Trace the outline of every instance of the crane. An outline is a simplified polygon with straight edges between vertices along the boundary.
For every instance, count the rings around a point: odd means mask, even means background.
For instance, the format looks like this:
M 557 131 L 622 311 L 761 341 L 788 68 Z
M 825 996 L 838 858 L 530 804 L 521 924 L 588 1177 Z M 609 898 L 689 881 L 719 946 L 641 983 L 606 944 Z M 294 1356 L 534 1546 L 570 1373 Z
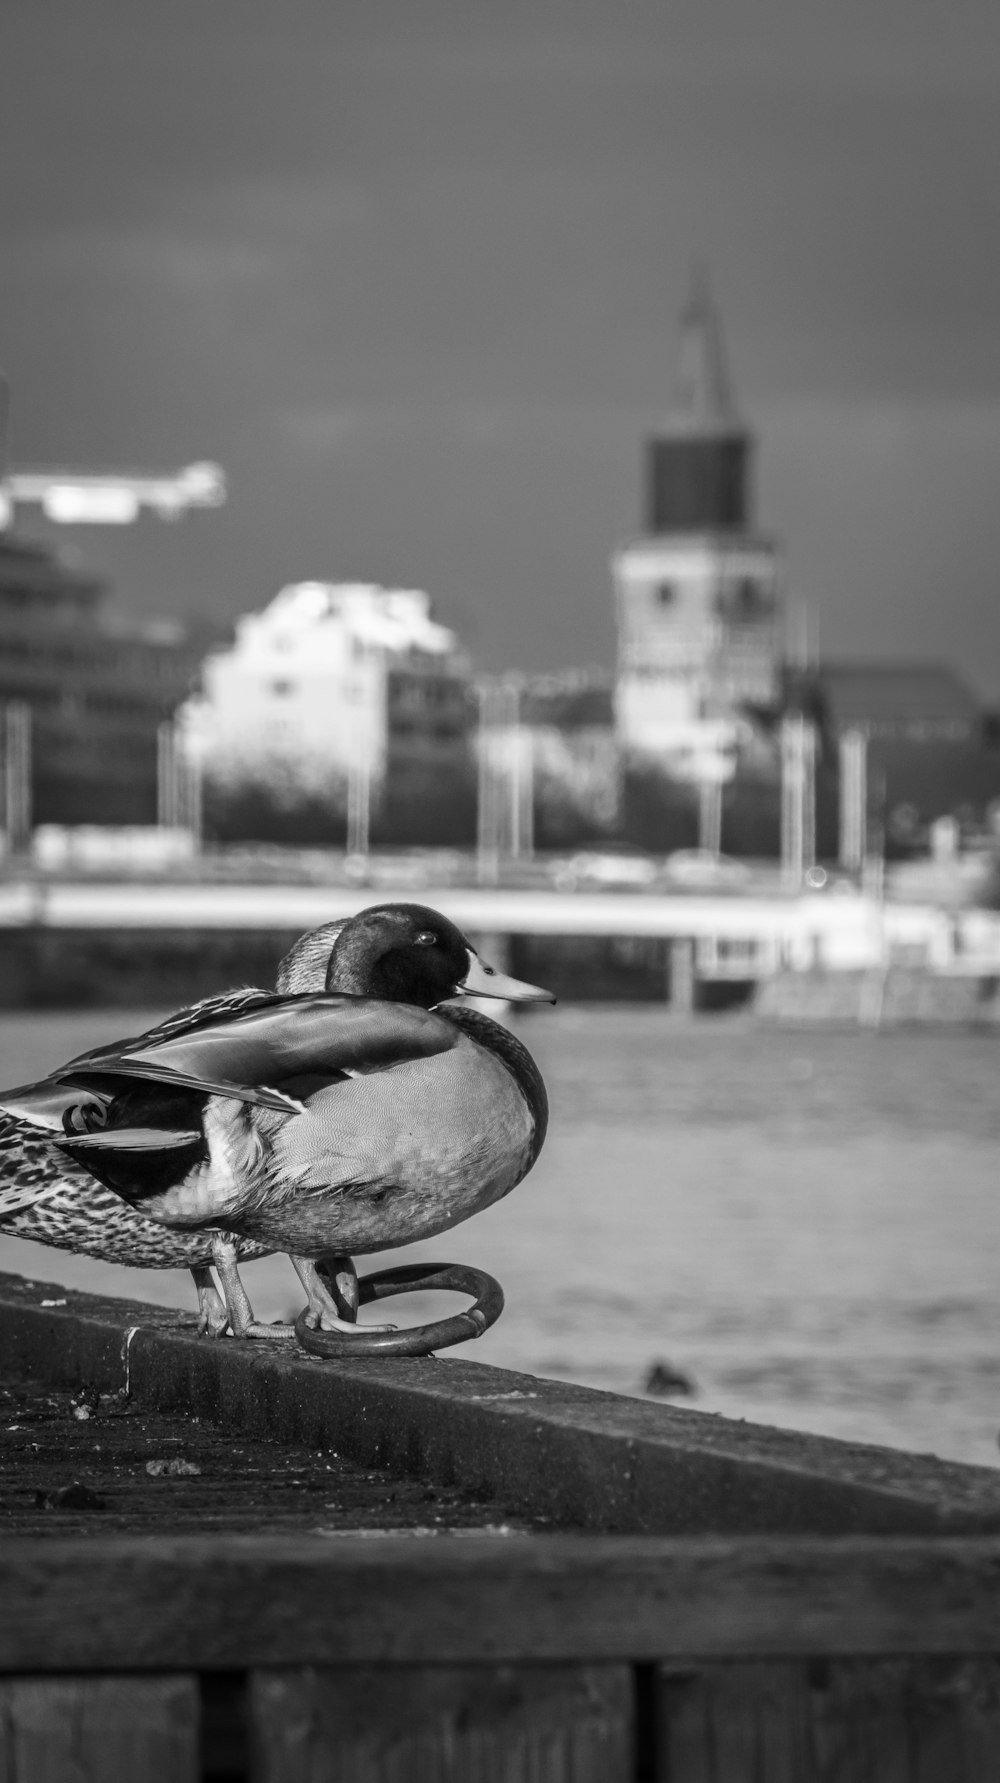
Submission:
M 10 525 L 16 505 L 37 504 L 49 521 L 68 525 L 91 524 L 112 525 L 131 524 L 145 508 L 164 519 L 175 519 L 191 508 L 212 508 L 222 506 L 226 498 L 225 476 L 220 466 L 210 462 L 197 462 L 172 472 L 144 473 L 130 471 L 82 472 L 67 468 L 35 469 L 8 472 L 0 488 L 0 525 Z
M 173 471 L 149 472 L 131 470 L 83 471 L 72 468 L 7 469 L 4 449 L 8 400 L 7 382 L 0 377 L 0 531 L 11 525 L 17 505 L 38 505 L 48 520 L 60 524 L 130 525 L 147 509 L 162 519 L 176 519 L 192 508 L 217 508 L 226 501 L 226 480 L 222 468 L 213 462 L 196 462 Z

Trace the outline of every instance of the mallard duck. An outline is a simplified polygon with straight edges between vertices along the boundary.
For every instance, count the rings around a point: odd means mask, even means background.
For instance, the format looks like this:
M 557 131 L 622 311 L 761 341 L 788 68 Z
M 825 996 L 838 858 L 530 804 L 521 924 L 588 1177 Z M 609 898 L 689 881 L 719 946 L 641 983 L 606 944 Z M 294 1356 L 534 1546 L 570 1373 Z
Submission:
M 50 1133 L 35 1131 L 7 1115 L 0 1115 L 0 1235 L 15 1236 L 106 1261 L 138 1268 L 189 1268 L 194 1279 L 199 1305 L 199 1331 L 218 1337 L 228 1328 L 228 1312 L 211 1278 L 212 1236 L 204 1231 L 187 1231 L 154 1223 L 96 1181 L 90 1171 L 53 1145 Z M 288 995 L 324 989 L 330 949 L 344 923 L 335 920 L 303 935 L 280 962 L 275 989 Z M 241 1013 L 266 991 L 240 989 L 207 999 L 177 1012 L 138 1038 L 140 1044 L 151 1044 L 189 1026 Z M 236 1262 L 271 1254 L 271 1247 L 248 1240 L 235 1240 Z
M 484 963 L 455 925 L 434 910 L 411 904 L 386 904 L 366 909 L 332 933 L 323 993 L 287 993 L 297 971 L 285 961 L 282 991 L 248 996 L 240 1010 L 193 1011 L 157 1032 L 83 1055 L 42 1082 L 0 1096 L 0 1107 L 18 1119 L 47 1127 L 55 1144 L 143 1217 L 174 1232 L 208 1234 L 235 1334 L 272 1336 L 275 1328 L 257 1325 L 236 1268 L 236 1245 L 247 1242 L 288 1252 L 308 1294 L 308 1321 L 328 1329 L 350 1330 L 316 1265 L 326 1256 L 392 1248 L 444 1231 L 507 1194 L 532 1167 L 546 1134 L 547 1102 L 542 1079 L 527 1049 L 497 1022 L 448 1001 L 468 994 L 519 1002 L 554 1001 L 549 992 L 502 975 Z M 310 973 L 325 942 L 313 940 L 297 957 L 301 974 Z

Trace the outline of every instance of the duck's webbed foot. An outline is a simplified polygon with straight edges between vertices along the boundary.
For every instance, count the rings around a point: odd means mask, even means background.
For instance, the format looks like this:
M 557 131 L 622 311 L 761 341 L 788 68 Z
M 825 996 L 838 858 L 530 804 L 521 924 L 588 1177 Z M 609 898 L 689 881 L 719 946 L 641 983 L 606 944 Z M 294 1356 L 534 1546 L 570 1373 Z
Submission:
M 248 1296 L 238 1273 L 237 1260 L 238 1253 L 235 1241 L 228 1233 L 216 1232 L 211 1235 L 213 1260 L 223 1287 L 228 1314 L 228 1321 L 235 1337 L 261 1339 L 271 1341 L 286 1341 L 294 1339 L 294 1327 L 287 1324 L 265 1324 L 256 1320 Z
M 219 1294 L 207 1264 L 190 1268 L 197 1292 L 199 1309 L 198 1334 L 218 1338 L 224 1335 L 229 1325 L 229 1315 L 224 1301 Z
M 328 1257 L 316 1262 L 310 1258 L 292 1255 L 290 1259 L 307 1294 L 306 1325 L 312 1328 L 360 1335 L 357 1323 L 358 1297 L 357 1275 L 351 1258 L 346 1256 Z M 395 1330 L 395 1325 L 364 1325 L 363 1332 Z

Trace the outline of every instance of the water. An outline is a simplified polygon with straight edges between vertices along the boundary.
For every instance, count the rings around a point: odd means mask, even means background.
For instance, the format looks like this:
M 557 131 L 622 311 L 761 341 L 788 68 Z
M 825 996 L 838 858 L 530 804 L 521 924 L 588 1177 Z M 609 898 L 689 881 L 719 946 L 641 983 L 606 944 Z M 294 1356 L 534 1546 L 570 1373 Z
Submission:
M 770 1031 L 740 1019 L 683 1023 L 652 1007 L 534 1012 L 519 1028 L 544 1070 L 554 1110 L 549 1140 L 533 1174 L 507 1201 L 427 1246 L 385 1257 L 386 1263 L 427 1255 L 481 1265 L 503 1281 L 508 1306 L 498 1325 L 465 1354 L 486 1362 L 637 1394 L 653 1361 L 663 1360 L 693 1379 L 695 1408 L 992 1465 L 1000 1464 L 1000 1204 L 995 1179 L 1000 1126 L 996 1038 L 981 1034 Z M 0 1017 L 0 1083 L 24 1082 L 89 1044 L 145 1026 L 155 1013 Z M 0 1241 L 0 1268 L 46 1280 L 193 1308 L 193 1288 L 184 1273 L 126 1271 L 10 1239 Z M 296 1311 L 303 1297 L 286 1259 L 250 1264 L 244 1273 L 258 1315 L 268 1319 Z M 415 1310 L 398 1301 L 401 1322 L 412 1322 Z

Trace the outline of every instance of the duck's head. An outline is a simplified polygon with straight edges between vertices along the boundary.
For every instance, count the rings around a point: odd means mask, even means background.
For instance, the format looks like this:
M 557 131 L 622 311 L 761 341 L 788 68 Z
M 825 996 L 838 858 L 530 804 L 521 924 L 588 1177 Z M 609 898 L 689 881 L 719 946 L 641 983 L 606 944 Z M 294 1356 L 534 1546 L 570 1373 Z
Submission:
M 491 997 L 513 1002 L 555 1002 L 553 995 L 545 990 L 504 975 L 487 965 L 450 919 L 425 906 L 404 903 L 389 903 L 367 908 L 343 924 L 334 937 L 326 971 L 326 991 L 375 996 L 428 1008 L 448 999 L 464 995 Z

